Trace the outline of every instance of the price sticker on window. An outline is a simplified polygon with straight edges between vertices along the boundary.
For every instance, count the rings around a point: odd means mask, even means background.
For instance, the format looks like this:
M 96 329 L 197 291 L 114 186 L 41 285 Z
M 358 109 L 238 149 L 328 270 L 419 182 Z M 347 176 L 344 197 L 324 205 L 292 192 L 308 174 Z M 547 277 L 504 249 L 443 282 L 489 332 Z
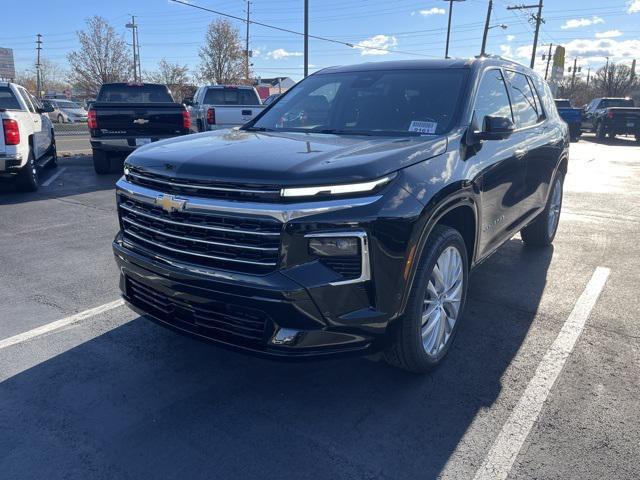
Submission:
M 437 127 L 437 122 L 425 121 L 412 121 L 410 125 L 408 131 L 415 132 L 423 134 L 435 134 Z

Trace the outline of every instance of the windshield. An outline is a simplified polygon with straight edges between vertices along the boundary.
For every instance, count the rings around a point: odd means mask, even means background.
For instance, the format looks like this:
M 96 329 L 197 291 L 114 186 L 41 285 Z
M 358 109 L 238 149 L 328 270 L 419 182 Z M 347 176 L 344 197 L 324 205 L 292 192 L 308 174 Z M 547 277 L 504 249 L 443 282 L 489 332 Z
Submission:
M 139 103 L 149 103 L 174 102 L 166 86 L 149 84 L 139 85 L 119 85 L 103 85 L 98 96 L 97 101 L 102 102 L 116 102 Z
M 347 134 L 384 135 L 438 135 L 450 130 L 453 125 L 467 74 L 467 69 L 431 69 L 427 70 L 386 70 L 312 75 L 292 89 L 252 125 L 251 129 Z
M 601 108 L 607 108 L 628 107 L 634 107 L 634 101 L 631 99 L 605 99 Z
M 230 87 L 226 87 L 224 88 L 212 88 L 208 89 L 205 95 L 203 103 L 210 105 L 260 105 L 259 98 L 253 89 L 242 89 Z
M 82 108 L 80 105 L 74 102 L 68 101 L 58 101 L 56 102 L 59 108 L 74 109 L 78 109 Z

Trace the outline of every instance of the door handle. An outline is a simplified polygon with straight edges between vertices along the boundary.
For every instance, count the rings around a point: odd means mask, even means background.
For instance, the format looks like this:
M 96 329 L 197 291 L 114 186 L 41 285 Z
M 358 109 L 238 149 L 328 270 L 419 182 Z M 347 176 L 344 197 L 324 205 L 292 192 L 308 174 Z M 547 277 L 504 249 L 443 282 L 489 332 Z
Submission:
M 527 151 L 523 149 L 516 149 L 514 153 L 516 158 L 518 159 L 522 159 L 527 153 Z

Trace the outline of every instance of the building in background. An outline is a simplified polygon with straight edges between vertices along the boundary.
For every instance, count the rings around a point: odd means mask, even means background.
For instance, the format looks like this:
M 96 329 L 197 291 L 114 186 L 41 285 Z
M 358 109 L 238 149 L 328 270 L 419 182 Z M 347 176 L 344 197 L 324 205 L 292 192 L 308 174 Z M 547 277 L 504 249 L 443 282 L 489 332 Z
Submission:
M 13 50 L 9 48 L 0 48 L 0 80 L 13 82 L 16 77 Z

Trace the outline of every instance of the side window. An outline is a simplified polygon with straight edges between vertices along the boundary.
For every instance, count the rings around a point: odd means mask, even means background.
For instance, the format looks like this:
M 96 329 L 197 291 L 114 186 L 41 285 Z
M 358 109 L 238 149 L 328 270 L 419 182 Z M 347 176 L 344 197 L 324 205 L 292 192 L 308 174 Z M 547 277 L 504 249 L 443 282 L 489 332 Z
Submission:
M 476 120 L 482 128 L 484 125 L 484 118 L 487 116 L 504 117 L 512 119 L 512 114 L 506 87 L 502 74 L 499 69 L 493 69 L 485 72 L 480 82 L 476 96 L 474 108 Z
M 34 106 L 29 98 L 30 96 L 27 91 L 22 88 L 19 89 L 20 94 L 22 97 L 27 106 L 28 110 L 32 113 L 36 113 L 36 111 Z
M 507 78 L 513 111 L 517 128 L 522 128 L 534 125 L 539 122 L 540 113 L 537 108 L 533 93 L 525 75 L 512 71 L 505 72 Z
M 542 120 L 545 117 L 543 105 L 541 101 L 541 98 L 538 91 L 535 86 L 533 79 L 531 77 L 527 77 L 533 96 L 536 107 L 538 114 L 538 120 Z M 568 107 L 571 107 L 570 103 Z
M 36 110 L 42 108 L 42 105 L 40 101 L 32 95 L 29 92 L 28 94 L 30 101 L 31 99 L 32 104 Z

